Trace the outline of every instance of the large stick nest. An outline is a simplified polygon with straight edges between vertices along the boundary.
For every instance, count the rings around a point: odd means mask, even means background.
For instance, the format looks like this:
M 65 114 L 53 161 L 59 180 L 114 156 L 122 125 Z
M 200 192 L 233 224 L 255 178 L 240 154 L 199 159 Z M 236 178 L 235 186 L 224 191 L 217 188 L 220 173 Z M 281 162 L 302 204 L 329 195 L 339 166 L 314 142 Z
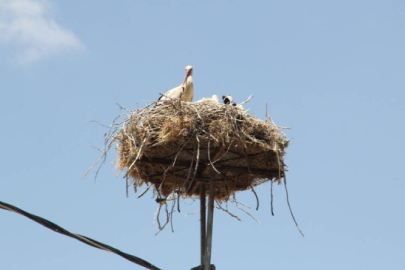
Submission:
M 189 103 L 176 100 L 167 100 L 154 108 L 146 107 L 132 112 L 115 135 L 114 141 L 118 140 L 118 168 L 127 172 L 126 177 L 133 179 L 135 189 L 144 183 L 151 185 L 159 195 L 164 196 L 174 193 L 181 197 L 200 196 L 200 183 L 206 185 L 207 192 L 210 177 L 215 178 L 215 199 L 225 201 L 229 199 L 235 192 L 250 189 L 268 181 L 279 181 L 284 176 L 285 168 L 283 160 L 288 141 L 280 127 L 276 126 L 269 118 L 264 121 L 250 115 L 240 107 L 206 102 Z

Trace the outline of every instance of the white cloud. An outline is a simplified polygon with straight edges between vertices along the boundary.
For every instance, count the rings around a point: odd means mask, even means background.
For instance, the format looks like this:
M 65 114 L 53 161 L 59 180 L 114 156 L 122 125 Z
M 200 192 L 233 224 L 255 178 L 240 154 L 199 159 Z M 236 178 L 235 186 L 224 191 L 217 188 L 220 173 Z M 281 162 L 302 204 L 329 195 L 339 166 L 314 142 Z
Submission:
M 27 64 L 54 55 L 69 51 L 78 50 L 83 50 L 84 47 L 78 38 L 71 32 L 62 28 L 51 17 L 49 7 L 45 1 L 37 0 L 0 0 L 0 42 L 12 45 L 17 45 L 19 52 L 17 56 L 17 61 L 22 64 Z

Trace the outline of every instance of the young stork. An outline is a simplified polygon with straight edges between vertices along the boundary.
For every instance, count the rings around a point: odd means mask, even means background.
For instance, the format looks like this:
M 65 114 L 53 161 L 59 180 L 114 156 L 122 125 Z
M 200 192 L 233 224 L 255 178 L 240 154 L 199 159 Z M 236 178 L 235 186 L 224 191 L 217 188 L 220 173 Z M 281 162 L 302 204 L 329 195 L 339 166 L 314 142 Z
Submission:
M 233 102 L 233 100 L 232 96 L 228 95 L 229 96 L 222 96 L 222 101 L 223 99 L 224 104 L 229 105 L 236 106 L 236 104 L 237 103 Z
M 217 95 L 214 95 L 210 98 L 202 98 L 202 99 L 195 102 L 195 103 L 206 102 L 212 103 L 215 104 L 219 104 L 219 100 Z
M 243 110 L 243 107 L 241 105 L 237 105 L 233 100 L 232 96 L 230 95 L 226 96 L 222 96 L 222 101 L 223 99 L 224 104 L 229 105 L 235 106 L 237 109 L 242 110 Z
M 243 108 L 242 105 L 239 105 L 234 102 L 232 96 L 228 95 L 229 96 L 222 96 L 222 99 L 225 105 L 230 105 L 235 107 L 239 110 L 242 110 L 243 112 Z M 238 114 L 236 118 L 237 122 L 236 122 L 238 125 L 241 124 L 242 120 L 243 122 L 244 120 L 243 114 L 239 113 Z
M 187 66 L 185 67 L 186 73 L 186 75 L 184 80 L 182 84 L 168 91 L 157 100 L 161 101 L 173 99 L 181 99 L 179 100 L 184 101 L 191 102 L 193 99 L 193 92 L 194 90 L 192 76 L 193 70 L 192 66 Z

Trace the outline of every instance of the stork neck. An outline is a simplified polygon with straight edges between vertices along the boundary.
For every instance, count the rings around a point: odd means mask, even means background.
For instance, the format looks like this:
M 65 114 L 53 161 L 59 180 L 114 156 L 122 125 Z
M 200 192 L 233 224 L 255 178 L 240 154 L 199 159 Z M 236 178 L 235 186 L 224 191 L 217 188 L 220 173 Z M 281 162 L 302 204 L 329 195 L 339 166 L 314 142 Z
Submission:
M 193 83 L 192 76 L 191 75 L 187 77 L 186 77 L 183 83 L 183 85 L 188 85 Z

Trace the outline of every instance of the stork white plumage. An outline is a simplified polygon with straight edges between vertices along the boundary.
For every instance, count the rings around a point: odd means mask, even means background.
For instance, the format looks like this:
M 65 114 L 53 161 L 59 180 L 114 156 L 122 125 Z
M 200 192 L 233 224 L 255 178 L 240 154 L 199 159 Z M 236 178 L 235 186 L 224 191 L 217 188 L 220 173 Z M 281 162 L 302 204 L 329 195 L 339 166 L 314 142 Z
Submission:
M 159 98 L 159 101 L 161 101 L 173 99 L 181 99 L 179 100 L 184 101 L 191 102 L 193 99 L 193 94 L 194 90 L 192 76 L 193 70 L 192 66 L 187 66 L 185 67 L 186 71 L 186 75 L 184 80 L 182 84 L 172 89 L 167 91 L 164 95 Z
M 225 105 L 230 105 L 234 106 L 240 110 L 244 110 L 243 109 L 242 105 L 236 104 L 233 100 L 232 96 L 230 95 L 226 96 L 222 96 L 222 99 Z
M 217 95 L 214 95 L 210 98 L 202 98 L 202 99 L 195 102 L 195 103 L 206 102 L 212 103 L 215 104 L 219 104 L 219 100 Z
M 223 99 L 224 104 L 229 105 L 237 106 L 236 105 L 236 104 L 237 103 L 233 102 L 233 100 L 232 96 L 228 95 L 226 96 L 222 96 L 222 101 Z

